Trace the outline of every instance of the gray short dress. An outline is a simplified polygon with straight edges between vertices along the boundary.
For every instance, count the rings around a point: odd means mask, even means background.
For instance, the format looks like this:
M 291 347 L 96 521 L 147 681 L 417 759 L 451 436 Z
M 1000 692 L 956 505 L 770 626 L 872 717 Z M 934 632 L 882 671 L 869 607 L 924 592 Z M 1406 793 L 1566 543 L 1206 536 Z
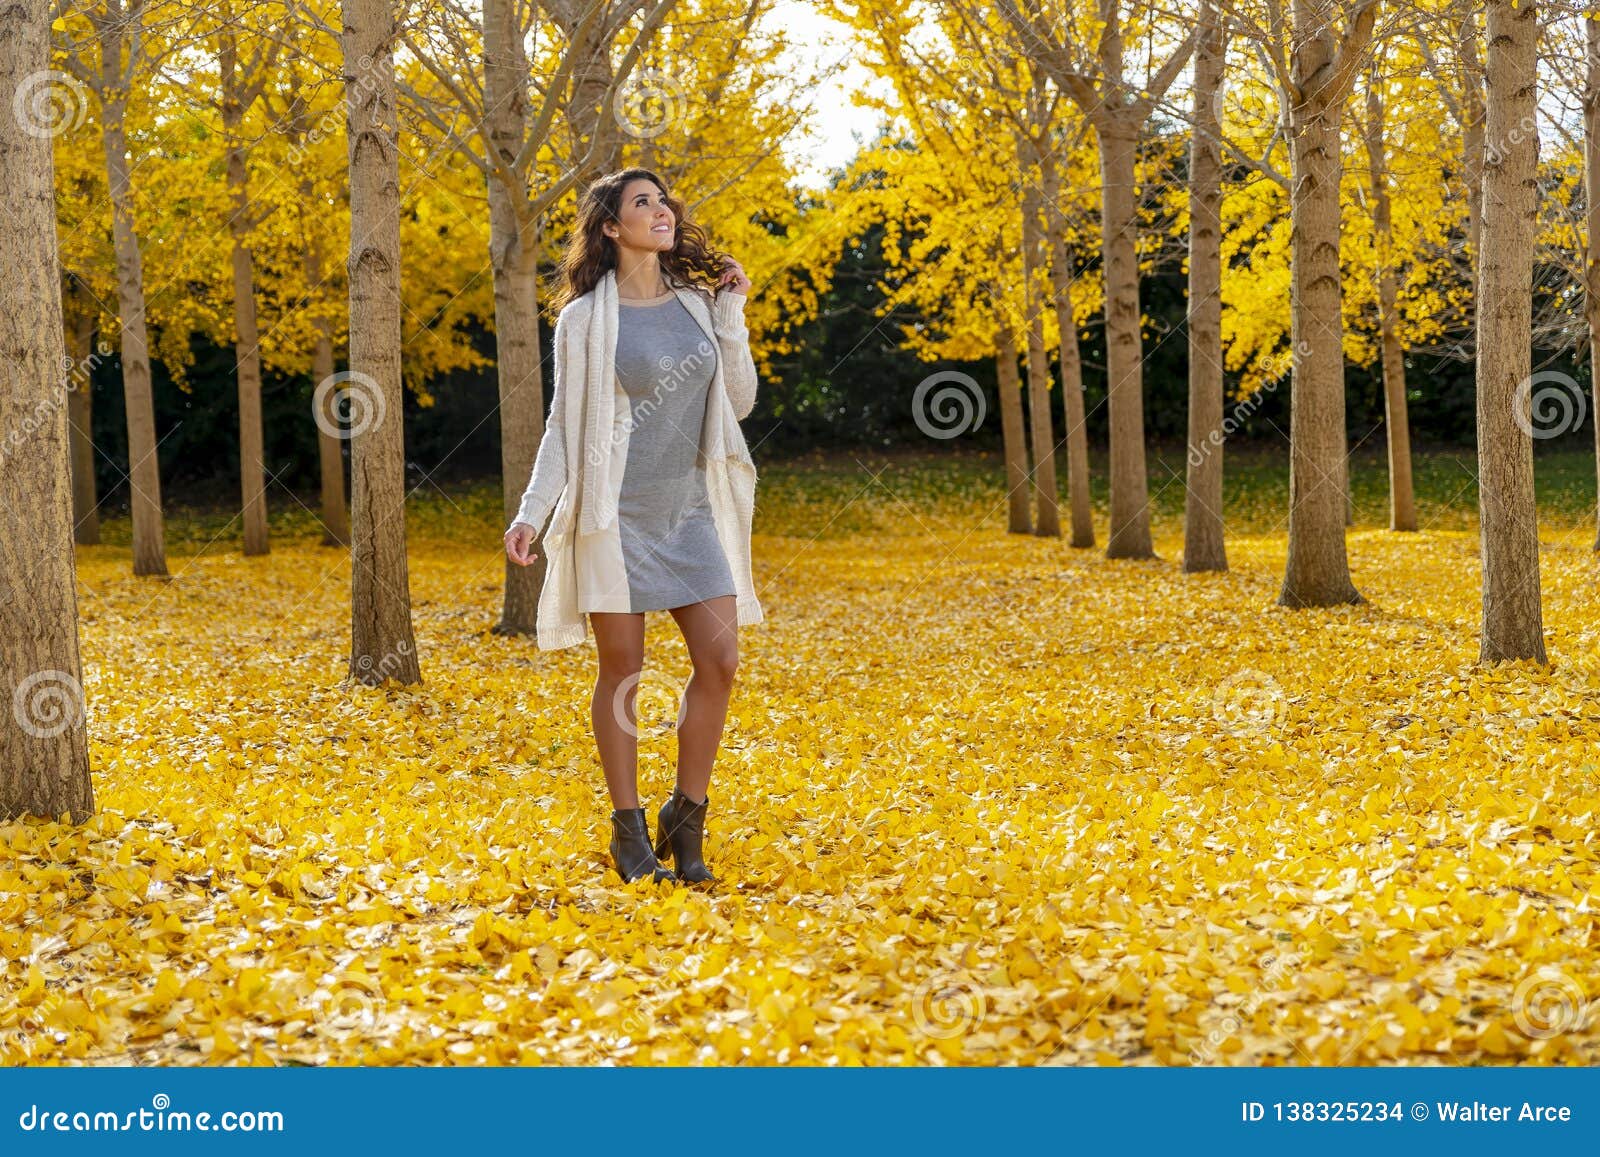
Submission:
M 615 366 L 618 383 L 629 399 L 628 415 L 617 415 L 630 423 L 617 500 L 616 536 L 609 542 L 595 541 L 577 557 L 580 569 L 590 559 L 590 573 L 580 578 L 580 610 L 641 612 L 674 608 L 736 593 L 734 578 L 717 534 L 700 456 L 700 439 L 717 361 L 717 348 L 674 293 L 650 302 L 620 301 Z

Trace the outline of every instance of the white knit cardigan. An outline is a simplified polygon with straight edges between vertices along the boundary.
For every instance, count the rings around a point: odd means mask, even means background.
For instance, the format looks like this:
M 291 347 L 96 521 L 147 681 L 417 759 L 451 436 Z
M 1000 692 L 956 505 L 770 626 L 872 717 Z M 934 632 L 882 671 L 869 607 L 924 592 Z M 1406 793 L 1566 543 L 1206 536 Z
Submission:
M 554 333 L 554 389 L 550 415 L 514 525 L 522 523 L 539 530 L 554 510 L 543 544 L 547 573 L 538 606 L 536 638 L 539 649 L 554 650 L 582 643 L 587 637 L 587 621 L 579 609 L 574 534 L 606 533 L 620 537 L 612 477 L 617 413 L 629 414 L 628 398 L 615 374 L 618 309 L 615 270 L 608 270 L 593 289 L 566 305 L 559 314 Z M 735 579 L 738 626 L 763 622 L 764 612 L 754 590 L 750 547 L 757 472 L 738 423 L 752 411 L 756 399 L 757 377 L 743 314 L 746 296 L 723 290 L 712 299 L 708 291 L 675 287 L 675 294 L 719 349 L 700 444 L 717 534 Z

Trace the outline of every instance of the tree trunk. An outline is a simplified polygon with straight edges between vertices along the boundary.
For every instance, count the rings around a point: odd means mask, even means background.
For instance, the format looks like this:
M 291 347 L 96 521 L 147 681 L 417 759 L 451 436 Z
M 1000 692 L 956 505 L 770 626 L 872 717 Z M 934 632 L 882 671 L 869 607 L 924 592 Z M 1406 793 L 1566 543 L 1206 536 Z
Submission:
M 1372 214 L 1377 253 L 1379 322 L 1385 405 L 1390 494 L 1390 529 L 1396 531 L 1417 531 L 1413 488 L 1404 357 L 1398 330 L 1397 286 L 1385 138 L 1385 111 L 1376 68 L 1369 72 L 1367 91 L 1366 141 L 1373 202 Z
M 0 823 L 28 814 L 81 823 L 93 814 L 77 627 L 66 386 L 62 369 L 65 352 L 54 197 L 52 138 L 35 132 L 12 112 L 20 87 L 43 75 L 50 62 L 50 9 L 44 0 L 25 0 L 0 7 L 0 164 L 0 251 L 6 255 L 10 297 L 0 317 L 0 506 L 5 521 L 0 536 L 0 708 L 8 716 L 0 728 Z
M 1223 528 L 1223 432 L 1224 384 L 1221 331 L 1221 181 L 1220 130 L 1215 102 L 1223 82 L 1226 45 L 1225 32 L 1216 9 L 1206 0 L 1200 10 L 1201 33 L 1194 56 L 1194 125 L 1191 139 L 1189 260 L 1187 319 L 1189 350 L 1188 444 L 1185 501 L 1183 570 L 1188 573 L 1227 570 Z
M 1089 477 L 1089 465 L 1081 361 L 1072 294 L 1075 278 L 1066 241 L 1066 223 L 1060 205 L 1061 187 L 1058 159 L 1047 151 L 1039 155 L 1043 197 L 1047 212 L 1050 272 L 1059 334 L 1058 355 L 1066 432 L 1068 487 L 1071 547 L 1091 548 L 1095 545 Z
M 247 165 L 242 135 L 244 112 L 237 69 L 237 40 L 231 33 L 219 37 L 219 72 L 222 95 L 222 120 L 227 137 L 226 182 L 231 201 L 230 228 L 232 243 L 232 294 L 235 326 L 237 391 L 239 406 L 239 449 L 244 555 L 265 555 L 269 550 L 264 461 L 259 336 L 254 296 L 253 257 L 249 244 L 251 228 Z
M 1596 445 L 1597 489 L 1600 489 L 1600 19 L 1589 15 L 1585 21 L 1587 48 L 1587 67 L 1583 101 L 1585 132 L 1584 143 L 1586 219 L 1585 250 L 1585 315 L 1589 333 L 1592 403 L 1591 409 Z M 1597 505 L 1597 523 L 1594 550 L 1600 551 L 1600 505 Z
M 606 102 L 614 74 L 611 57 L 611 47 L 615 32 L 614 22 L 607 16 L 591 21 L 586 32 L 581 27 L 582 7 L 576 3 L 552 10 L 569 39 L 577 35 L 569 50 L 577 55 L 577 63 L 572 72 L 571 97 L 567 112 L 573 135 L 573 156 L 582 159 L 593 140 L 599 142 L 587 168 L 580 170 L 575 187 L 580 196 L 596 179 L 615 168 L 621 149 L 619 120 Z
M 1362 602 L 1350 578 L 1345 539 L 1347 492 L 1339 196 L 1342 163 L 1339 135 L 1343 93 L 1335 101 L 1308 99 L 1290 109 L 1292 250 L 1292 335 L 1294 362 L 1291 392 L 1291 451 L 1288 561 L 1278 603 L 1295 608 Z M 1293 60 L 1294 83 L 1308 89 L 1333 63 L 1335 39 L 1329 25 L 1328 0 L 1295 0 L 1297 42 Z
M 1478 3 L 1474 0 L 1461 0 L 1458 10 L 1457 41 L 1458 68 L 1462 83 L 1462 110 L 1463 180 L 1467 191 L 1469 259 L 1475 269 L 1480 242 L 1485 134 L 1482 68 L 1479 57 Z
M 1013 333 L 1003 313 L 997 328 L 996 370 L 1002 425 L 1008 507 L 1008 532 L 1032 534 L 1032 519 L 1028 488 L 1028 452 L 1026 444 L 1020 380 L 1017 365 L 1018 354 Z
M 333 393 L 322 394 L 323 413 L 315 423 L 317 428 L 320 475 L 320 506 L 323 529 L 322 545 L 349 547 L 351 542 L 348 504 L 346 498 L 342 441 L 333 432 L 338 426 Z M 319 384 L 328 380 L 335 372 L 330 326 L 325 318 L 319 318 L 315 323 L 318 333 L 313 355 L 313 378 Z M 314 392 L 313 406 L 318 395 Z
M 525 174 L 512 166 L 526 136 L 526 62 L 516 4 L 509 0 L 485 0 L 483 12 L 486 115 L 497 171 L 488 178 L 495 313 L 496 355 L 500 408 L 503 509 L 507 526 L 516 515 L 544 432 L 544 400 L 538 306 L 536 222 L 522 210 L 529 200 Z M 502 634 L 533 634 L 547 561 L 542 549 L 532 566 L 523 567 L 505 559 L 505 586 L 501 620 L 494 630 Z
M 100 541 L 94 448 L 92 436 L 92 372 L 99 359 L 95 355 L 96 309 L 73 277 L 67 277 L 68 292 L 73 301 L 66 323 L 70 333 L 69 355 L 71 362 L 67 384 L 74 538 L 79 545 L 96 545 Z
M 102 103 L 102 133 L 112 207 L 121 336 L 121 357 L 128 439 L 133 568 L 135 575 L 167 576 L 160 483 L 140 244 L 134 229 L 132 190 L 125 135 L 126 94 L 113 90 Z M 110 25 L 101 32 L 101 51 L 107 64 L 121 60 L 121 33 Z
M 1477 304 L 1477 416 L 1480 510 L 1480 545 L 1483 575 L 1481 663 L 1525 658 L 1545 663 L 1540 592 L 1539 549 L 1528 389 L 1531 380 L 1532 260 L 1537 228 L 1537 134 L 1521 127 L 1535 123 L 1538 5 L 1532 0 L 1487 0 L 1486 139 L 1494 145 L 1485 155 Z
M 313 418 L 317 433 L 320 476 L 320 515 L 323 528 L 322 544 L 328 546 L 349 546 L 351 541 L 343 453 L 343 439 L 338 436 L 339 423 L 332 391 L 322 391 L 323 409 L 316 413 L 317 388 L 334 376 L 334 363 L 331 320 L 320 310 L 312 317 L 317 336 L 313 352 Z M 293 144 L 290 156 L 303 155 L 316 122 L 300 96 L 299 77 L 292 68 L 288 71 L 289 107 L 294 111 L 287 124 Z M 324 285 L 326 258 L 317 231 L 308 228 L 303 253 L 303 265 L 307 286 Z M 309 171 L 303 170 L 299 188 L 303 205 L 317 204 L 317 185 Z
M 1110 444 L 1110 523 L 1107 558 L 1154 558 L 1150 532 L 1143 420 L 1141 315 L 1134 188 L 1138 125 L 1112 112 L 1097 120 L 1102 186 L 1102 246 L 1106 293 L 1106 329 Z
M 376 684 L 391 676 L 405 685 L 422 681 L 412 632 L 405 527 L 405 489 L 402 409 L 399 182 L 393 51 L 395 24 L 388 0 L 344 0 L 342 11 L 351 215 L 349 259 L 350 387 L 356 396 L 352 437 L 352 641 L 350 678 Z
M 1060 529 L 1052 413 L 1050 402 L 1050 376 L 1044 341 L 1042 293 L 1039 284 L 1040 233 L 1039 220 L 1040 199 L 1037 187 L 1030 179 L 1025 184 L 1022 202 L 1022 234 L 1026 311 L 1026 347 L 1030 418 L 1034 467 L 1033 476 L 1038 509 L 1035 532 L 1038 536 L 1059 537 Z

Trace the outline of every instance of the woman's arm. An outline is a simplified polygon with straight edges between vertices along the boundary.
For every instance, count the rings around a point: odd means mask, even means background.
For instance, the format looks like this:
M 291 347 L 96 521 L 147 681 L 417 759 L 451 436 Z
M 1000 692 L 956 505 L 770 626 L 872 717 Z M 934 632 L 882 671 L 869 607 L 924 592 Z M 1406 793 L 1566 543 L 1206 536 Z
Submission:
M 575 323 L 576 310 L 571 305 L 559 313 L 554 334 L 554 388 L 551 408 L 530 478 L 513 525 L 520 523 L 529 525 L 539 532 L 555 506 L 566 483 L 568 449 L 565 434 L 565 417 L 573 381 L 583 382 L 586 372 L 583 326 Z
M 713 307 L 713 326 L 720 349 L 726 390 L 736 417 L 742 420 L 753 410 L 756 399 L 758 380 L 743 313 L 747 298 L 745 294 L 724 289 L 717 293 Z

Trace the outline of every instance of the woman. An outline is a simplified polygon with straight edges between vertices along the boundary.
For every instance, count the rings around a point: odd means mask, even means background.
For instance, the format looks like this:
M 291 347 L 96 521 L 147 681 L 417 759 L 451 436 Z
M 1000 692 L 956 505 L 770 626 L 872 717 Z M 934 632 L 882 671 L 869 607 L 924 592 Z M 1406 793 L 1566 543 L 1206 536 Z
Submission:
M 753 409 L 757 381 L 742 311 L 752 284 L 736 260 L 715 251 L 654 173 L 634 167 L 606 175 L 587 189 L 558 275 L 553 407 L 519 511 L 504 539 L 509 558 L 523 566 L 539 557 L 531 548 L 547 515 L 555 513 L 544 539 L 548 563 L 537 628 L 541 649 L 581 643 L 585 613 L 594 632 L 599 663 L 590 716 L 613 807 L 610 853 L 622 879 L 713 881 L 702 855 L 708 784 L 725 721 L 737 662 L 737 626 L 764 620 L 750 574 L 749 541 L 756 473 L 737 421 Z M 678 717 L 679 759 L 675 790 L 660 810 L 653 846 L 636 783 L 637 739 L 631 703 L 642 666 L 646 611 L 669 610 L 685 637 L 693 667 Z

